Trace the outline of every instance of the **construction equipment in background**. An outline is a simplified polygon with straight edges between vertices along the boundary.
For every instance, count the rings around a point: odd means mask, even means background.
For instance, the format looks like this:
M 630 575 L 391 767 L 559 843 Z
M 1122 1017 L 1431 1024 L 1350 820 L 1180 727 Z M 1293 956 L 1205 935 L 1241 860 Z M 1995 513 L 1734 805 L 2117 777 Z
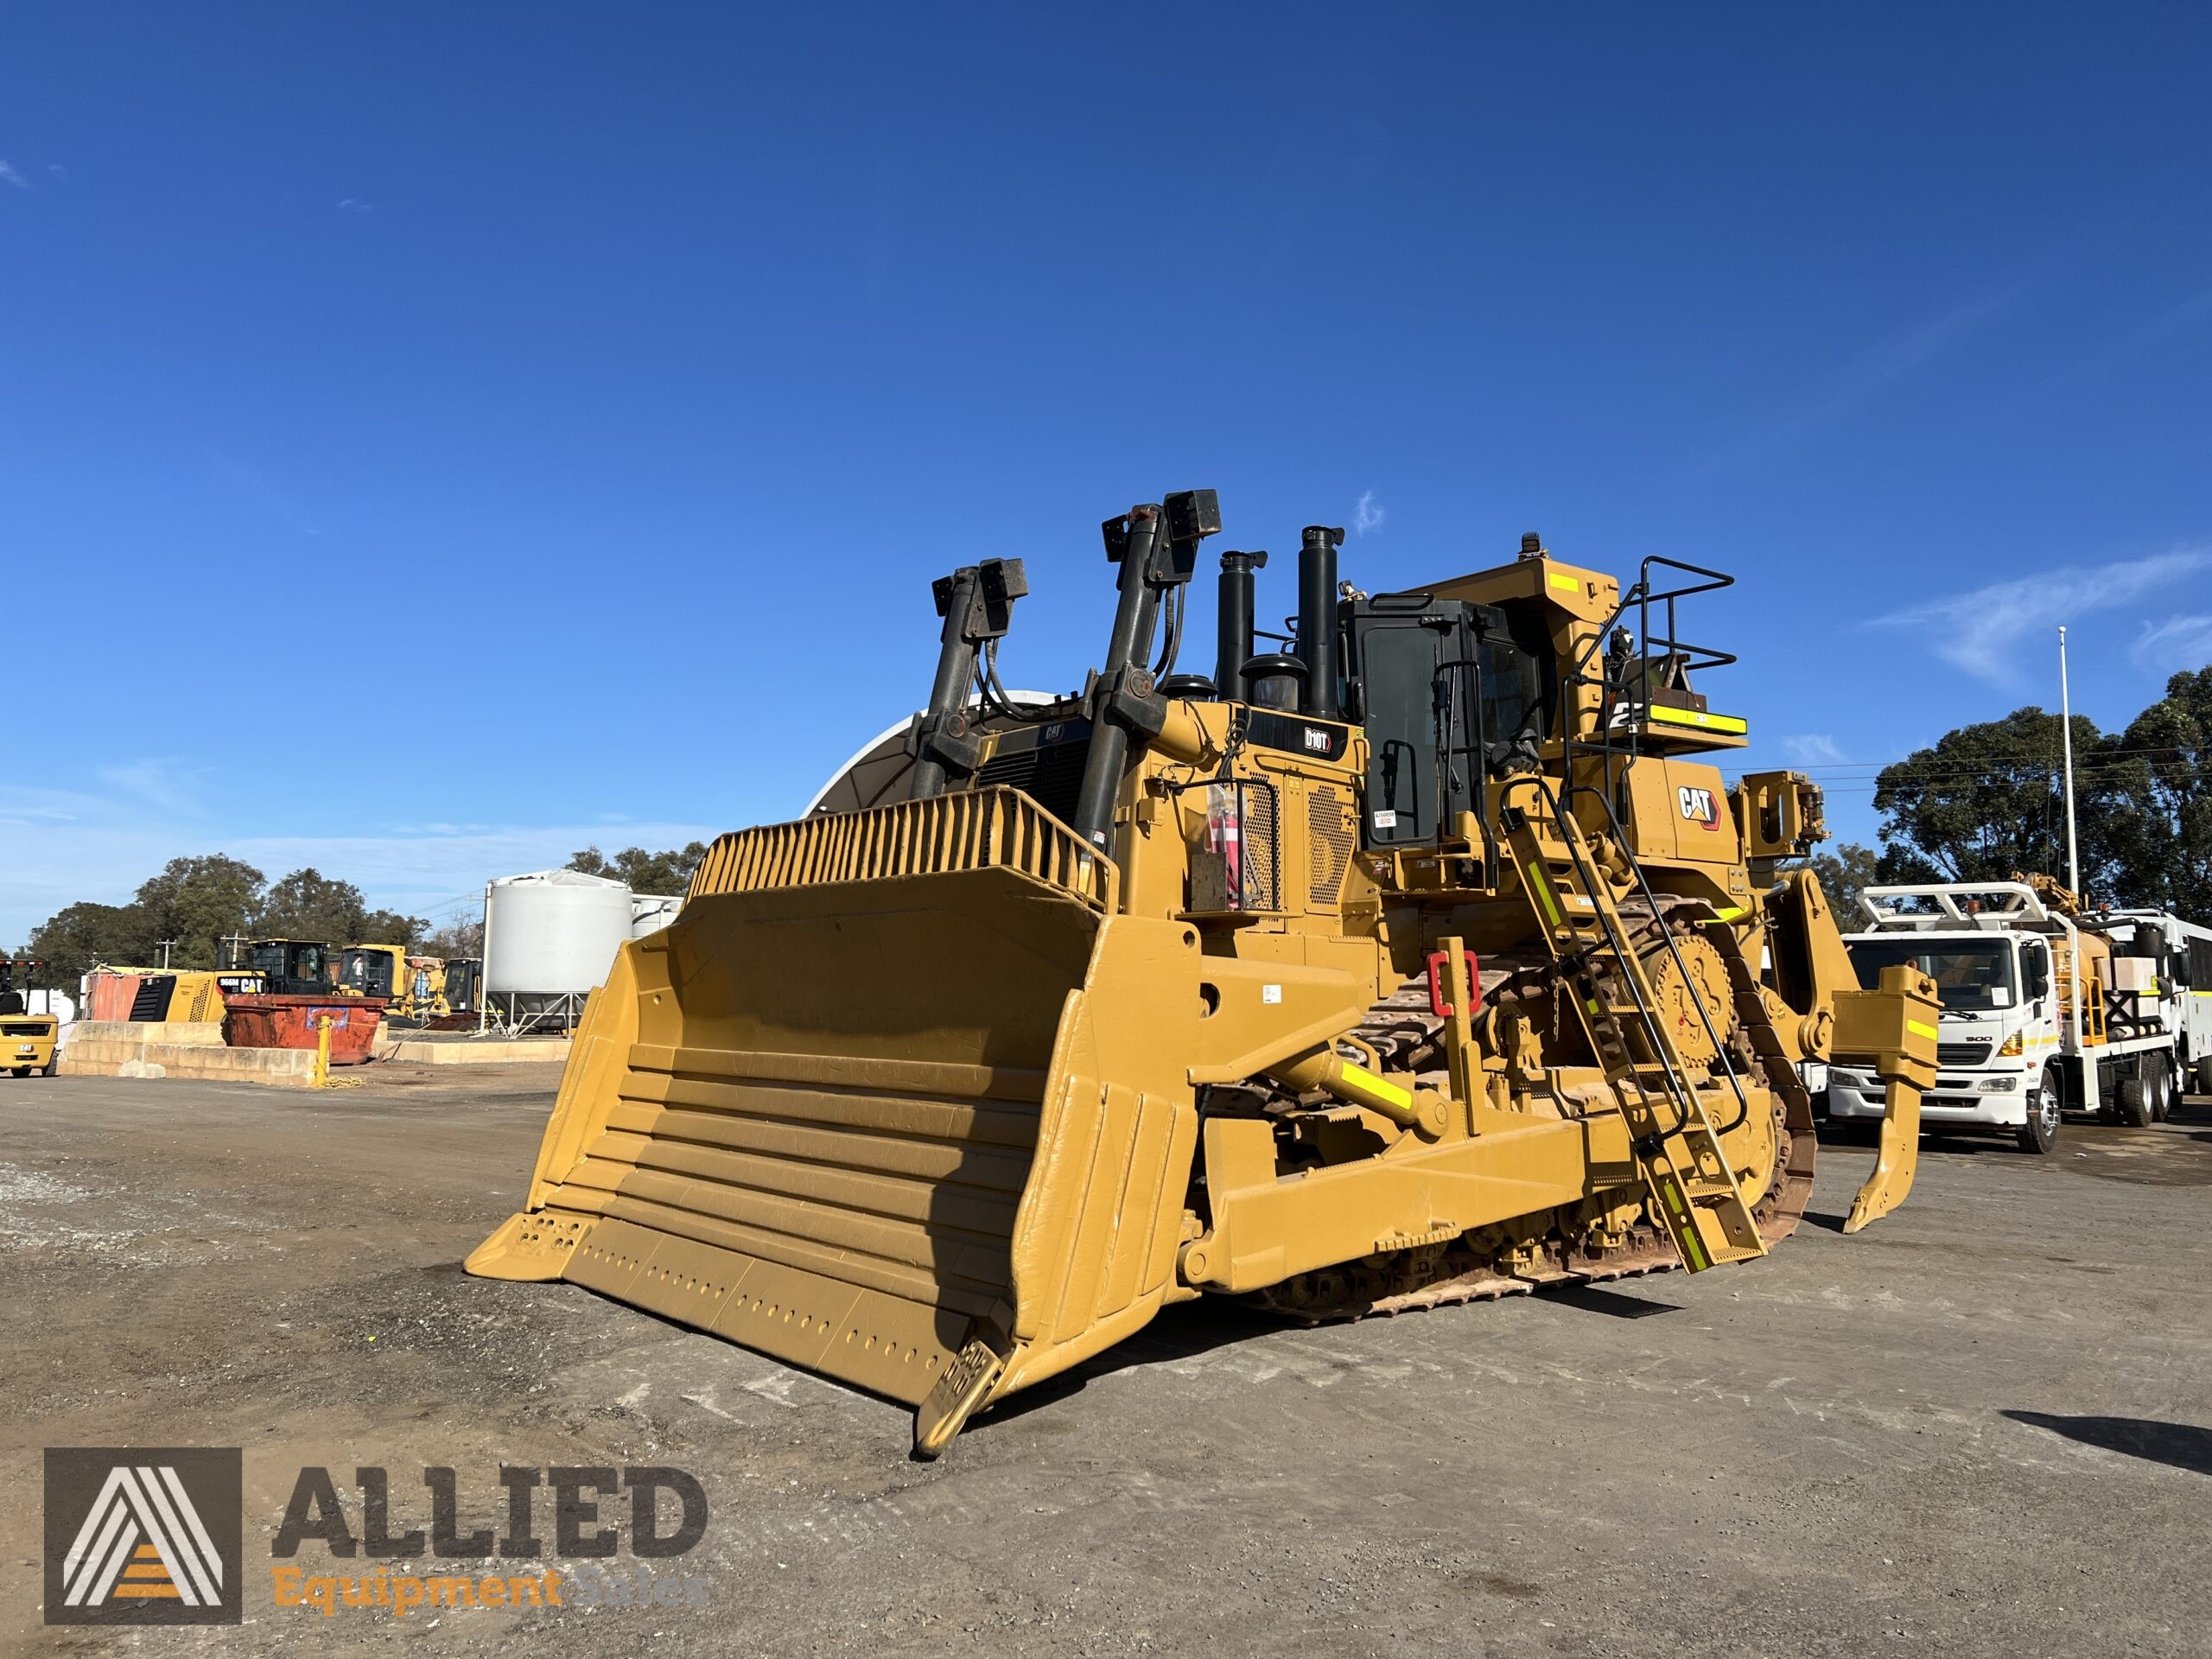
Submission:
M 249 940 L 225 939 L 218 972 L 252 972 L 261 976 L 263 995 L 324 996 L 336 990 L 335 965 L 327 943 L 270 938 Z
M 101 966 L 87 976 L 89 1018 L 144 1023 L 205 1023 L 222 1020 L 227 995 L 261 993 L 267 988 L 264 976 L 251 970 L 219 971 Z
M 18 1079 L 35 1074 L 49 1077 L 54 1073 L 60 1020 L 51 1010 L 32 1008 L 38 996 L 33 987 L 33 977 L 48 965 L 44 961 L 24 958 L 0 958 L 0 1065 Z
M 446 999 L 446 964 L 438 958 L 412 955 L 402 945 L 373 944 L 349 945 L 339 956 L 337 988 L 347 994 L 387 1000 L 386 1020 L 427 1021 L 453 1013 Z
M 480 958 L 446 958 L 444 964 L 444 995 L 452 1016 L 474 1016 L 479 1013 L 479 996 L 483 965 Z
M 336 957 L 335 989 L 360 996 L 372 996 L 396 1002 L 403 994 L 407 979 L 405 947 L 378 944 L 347 945 Z
M 1823 832 L 1819 791 L 1796 773 L 1757 773 L 1732 791 L 1700 753 L 1743 747 L 1746 722 L 1712 709 L 1693 682 L 1734 658 L 1683 638 L 1677 606 L 1732 579 L 1652 556 L 1629 590 L 1526 539 L 1513 563 L 1413 591 L 1369 595 L 1338 581 L 1338 530 L 1304 531 L 1294 652 L 1253 654 L 1254 553 L 1223 556 L 1223 640 L 1214 677 L 1176 673 L 1187 583 L 1219 514 L 1212 492 L 1186 492 L 1107 521 L 1119 596 L 1104 658 L 1079 696 L 1032 708 L 1007 695 L 996 661 L 1027 575 L 1015 559 L 963 566 L 935 585 L 942 645 L 931 696 L 908 733 L 905 777 L 870 782 L 871 804 L 722 836 L 701 865 L 673 925 L 623 945 L 580 1025 L 524 1205 L 467 1259 L 480 1276 L 571 1281 L 915 1407 L 917 1453 L 939 1452 L 971 1413 L 1128 1338 L 1166 1304 L 1212 1293 L 1313 1320 L 1395 1312 L 1651 1271 L 1757 1260 L 1798 1224 L 1817 1149 L 1800 1061 L 1861 1060 L 1884 1082 L 1889 1111 L 1879 1159 L 1847 1226 L 1860 1227 L 1905 1196 L 1917 1147 L 1917 1095 L 1936 1072 L 1935 988 L 1907 966 L 1861 989 L 1805 854 Z

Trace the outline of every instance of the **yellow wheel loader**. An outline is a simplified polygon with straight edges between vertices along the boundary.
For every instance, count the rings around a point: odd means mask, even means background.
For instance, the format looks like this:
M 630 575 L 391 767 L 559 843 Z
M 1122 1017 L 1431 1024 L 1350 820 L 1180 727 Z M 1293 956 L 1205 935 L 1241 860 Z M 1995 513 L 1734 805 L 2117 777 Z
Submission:
M 943 640 L 933 692 L 906 737 L 905 776 L 868 806 L 723 836 L 701 865 L 673 925 L 625 945 L 579 1028 L 524 1207 L 467 1259 L 480 1276 L 569 1281 L 916 1408 L 916 1452 L 935 1456 L 973 1412 L 1128 1338 L 1166 1304 L 1212 1293 L 1316 1320 L 1427 1306 L 1685 1265 L 1692 1271 L 1758 1258 L 1796 1226 L 1810 1187 L 1816 1141 L 1799 1062 L 1851 1058 L 1886 1080 L 1891 1121 L 1847 1230 L 1901 1201 L 1911 1179 L 1920 1090 L 1934 1078 L 1937 1000 L 1910 967 L 1860 988 L 1804 854 L 1822 830 L 1819 792 L 1794 773 L 1757 774 L 1732 791 L 1700 753 L 1743 747 L 1745 721 L 1712 709 L 1693 682 L 1734 659 L 1681 637 L 1677 607 L 1730 578 L 1652 557 L 1630 587 L 1554 558 L 1534 537 L 1503 567 L 1373 595 L 1338 581 L 1338 530 L 1304 532 L 1295 652 L 1253 654 L 1254 552 L 1224 555 L 1217 672 L 1176 675 L 1185 589 L 1219 512 L 1212 492 L 1189 492 L 1106 522 L 1119 599 L 1103 658 L 1081 694 L 1039 708 L 1008 696 L 996 660 L 1027 575 L 1013 559 L 963 567 L 935 585 Z

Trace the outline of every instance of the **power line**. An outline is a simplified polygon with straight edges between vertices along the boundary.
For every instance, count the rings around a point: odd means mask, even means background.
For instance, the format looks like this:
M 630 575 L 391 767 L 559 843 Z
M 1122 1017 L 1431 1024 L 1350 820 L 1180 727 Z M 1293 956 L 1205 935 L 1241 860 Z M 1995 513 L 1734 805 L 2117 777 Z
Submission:
M 1745 771 L 1785 769 L 1811 774 L 1885 769 L 1906 763 L 1922 754 L 1935 754 L 1935 749 L 1923 749 L 1907 756 L 1885 760 L 1810 764 L 1788 763 L 1782 766 L 1745 766 Z M 2131 748 L 2098 750 L 2076 764 L 2077 773 L 2084 765 L 2140 755 L 2168 755 L 2178 758 L 2202 756 L 2208 752 L 2183 746 L 2164 745 Z M 2032 766 L 2034 762 L 2024 761 L 2005 764 L 2024 766 Z M 2056 766 L 2058 758 L 2054 754 L 2050 765 Z

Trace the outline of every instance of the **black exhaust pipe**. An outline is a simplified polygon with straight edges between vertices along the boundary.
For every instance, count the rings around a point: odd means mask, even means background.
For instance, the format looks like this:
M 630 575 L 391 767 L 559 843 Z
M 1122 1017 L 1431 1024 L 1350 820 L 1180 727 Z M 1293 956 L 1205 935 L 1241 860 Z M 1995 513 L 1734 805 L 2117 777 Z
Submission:
M 1217 659 L 1215 683 L 1222 697 L 1242 699 L 1243 666 L 1253 656 L 1255 598 L 1255 570 L 1265 568 L 1268 556 L 1264 551 L 1223 553 L 1217 593 Z
M 1299 576 L 1300 594 L 1297 652 L 1308 667 L 1301 702 L 1302 712 L 1313 718 L 1334 721 L 1343 718 L 1339 689 L 1337 551 L 1345 535 L 1343 529 L 1309 525 L 1303 531 Z

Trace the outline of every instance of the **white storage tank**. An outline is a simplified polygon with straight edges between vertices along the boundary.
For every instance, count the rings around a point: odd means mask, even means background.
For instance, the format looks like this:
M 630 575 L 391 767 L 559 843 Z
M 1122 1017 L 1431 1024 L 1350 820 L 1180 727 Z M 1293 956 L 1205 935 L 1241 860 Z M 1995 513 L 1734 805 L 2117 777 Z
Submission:
M 629 938 L 642 938 L 667 926 L 675 920 L 683 901 L 681 897 L 664 897 L 638 894 L 632 897 L 632 917 Z
M 604 982 L 619 946 L 631 936 L 632 894 L 622 882 L 563 869 L 499 878 L 486 886 L 484 988 L 488 996 L 550 999 L 581 995 Z

